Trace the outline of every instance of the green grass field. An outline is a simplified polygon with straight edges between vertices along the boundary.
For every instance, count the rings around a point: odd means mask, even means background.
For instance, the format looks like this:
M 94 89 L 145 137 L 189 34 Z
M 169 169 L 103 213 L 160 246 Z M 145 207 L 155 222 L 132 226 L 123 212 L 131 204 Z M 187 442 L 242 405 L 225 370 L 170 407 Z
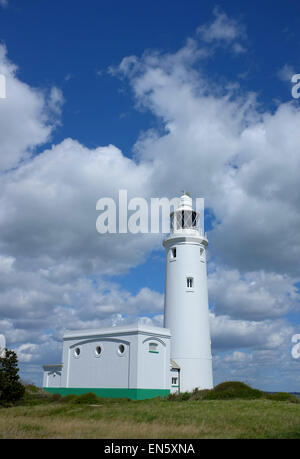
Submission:
M 209 399 L 205 399 L 205 392 L 187 396 L 173 397 L 140 401 L 134 401 L 118 399 L 99 399 L 93 396 L 60 398 L 35 389 L 29 390 L 24 400 L 12 407 L 0 407 L 0 438 L 137 438 L 167 439 L 224 438 L 280 438 L 285 439 L 300 438 L 300 402 L 289 396 L 286 401 L 280 401 L 286 397 L 282 395 L 271 399 L 262 397 L 259 392 L 251 394 L 253 398 L 238 390 L 236 396 L 247 398 L 234 398 L 233 391 L 227 388 L 224 392 L 225 399 L 213 399 L 211 390 Z

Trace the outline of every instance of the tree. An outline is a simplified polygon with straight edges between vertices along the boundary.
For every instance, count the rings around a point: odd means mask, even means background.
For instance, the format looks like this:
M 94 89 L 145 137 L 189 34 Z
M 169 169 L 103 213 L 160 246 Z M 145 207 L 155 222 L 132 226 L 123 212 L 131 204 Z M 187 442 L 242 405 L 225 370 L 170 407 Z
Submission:
M 4 357 L 0 357 L 0 403 L 10 402 L 14 402 L 22 398 L 25 392 L 25 388 L 21 382 L 18 373 L 19 372 L 17 355 L 14 351 L 6 349 Z

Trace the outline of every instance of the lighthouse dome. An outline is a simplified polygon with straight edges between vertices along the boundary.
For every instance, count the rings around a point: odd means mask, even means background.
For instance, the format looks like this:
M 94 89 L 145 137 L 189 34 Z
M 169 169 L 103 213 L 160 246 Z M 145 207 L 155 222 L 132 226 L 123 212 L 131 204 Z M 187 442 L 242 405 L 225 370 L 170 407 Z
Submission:
M 184 193 L 180 198 L 179 207 L 175 211 L 171 213 L 171 232 L 174 233 L 185 231 L 199 232 L 199 212 L 193 210 L 192 198 L 188 194 Z
M 178 209 L 176 210 L 182 210 L 187 209 L 191 210 L 192 208 L 192 198 L 187 194 L 183 194 L 180 198 L 180 204 Z

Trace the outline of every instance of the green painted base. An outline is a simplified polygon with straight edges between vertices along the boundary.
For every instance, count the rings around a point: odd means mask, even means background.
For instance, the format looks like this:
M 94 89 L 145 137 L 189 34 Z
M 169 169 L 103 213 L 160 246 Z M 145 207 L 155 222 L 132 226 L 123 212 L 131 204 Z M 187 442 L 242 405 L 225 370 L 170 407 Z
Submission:
M 150 399 L 156 397 L 164 397 L 170 394 L 170 390 L 158 389 L 137 389 L 115 388 L 55 388 L 52 387 L 43 389 L 53 394 L 57 393 L 63 396 L 71 394 L 80 395 L 86 393 L 91 392 L 95 393 L 98 397 L 107 398 L 128 398 L 134 400 L 139 400 Z

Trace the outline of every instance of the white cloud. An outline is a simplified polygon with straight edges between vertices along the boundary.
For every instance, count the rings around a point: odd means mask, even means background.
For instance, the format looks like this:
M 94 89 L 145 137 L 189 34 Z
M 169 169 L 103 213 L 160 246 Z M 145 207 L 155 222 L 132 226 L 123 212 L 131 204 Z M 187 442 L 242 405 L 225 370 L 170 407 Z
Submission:
M 8 256 L 4 256 L 0 255 L 0 273 L 2 274 L 6 274 L 12 271 L 15 258 Z
M 300 224 L 298 208 L 300 192 L 298 179 L 299 157 L 296 153 L 300 142 L 300 110 L 291 103 L 281 104 L 273 113 L 261 111 L 254 94 L 241 92 L 240 88 L 233 86 L 217 88 L 214 83 L 206 80 L 201 73 L 195 72 L 193 59 L 182 59 L 183 55 L 190 56 L 195 45 L 194 41 L 172 56 L 145 55 L 139 60 L 133 59 L 129 67 L 123 59 L 119 70 L 129 78 L 137 103 L 148 109 L 162 121 L 164 133 L 151 130 L 143 133 L 135 146 L 136 158 L 153 166 L 153 185 L 160 193 L 169 194 L 176 183 L 179 190 L 188 186 L 194 196 L 203 195 L 216 217 L 216 225 L 210 233 L 210 241 L 216 255 L 224 262 L 244 271 L 263 270 L 288 273 L 293 277 L 299 276 L 300 238 L 298 228 Z
M 54 115 L 54 120 L 52 121 L 60 122 L 60 118 L 62 111 L 62 106 L 64 102 L 64 98 L 61 90 L 57 87 L 53 86 L 50 91 L 49 97 L 47 101 L 47 105 L 49 110 L 49 113 Z
M 66 140 L 35 157 L 29 162 L 4 176 L 0 184 L 2 198 L 1 217 L 1 229 L 2 233 L 0 249 L 18 257 L 18 262 L 39 263 L 41 268 L 48 269 L 58 264 L 72 261 L 74 270 L 76 266 L 86 272 L 110 273 L 114 274 L 124 271 L 144 259 L 145 254 L 154 243 L 157 238 L 137 238 L 129 233 L 118 237 L 112 234 L 105 236 L 96 232 L 96 219 L 99 214 L 96 210 L 96 203 L 100 197 L 109 196 L 115 197 L 117 202 L 119 188 L 128 190 L 128 199 L 133 196 L 142 196 L 149 185 L 149 169 L 143 165 L 138 166 L 131 160 L 127 158 L 114 146 L 100 147 L 94 150 L 90 150 L 71 139 Z
M 293 333 L 293 327 L 282 319 L 274 320 L 255 321 L 243 320 L 232 320 L 229 316 L 217 315 L 210 313 L 210 319 L 212 346 L 215 351 L 220 351 L 240 349 L 270 350 L 279 348 L 288 342 Z
M 277 73 L 278 78 L 283 81 L 290 82 L 291 82 L 291 78 L 296 72 L 292 66 L 288 64 L 284 64 L 284 66 L 280 68 L 278 72 Z
M 17 166 L 21 160 L 28 159 L 36 148 L 50 139 L 51 132 L 57 121 L 57 115 L 59 115 L 59 108 L 62 102 L 59 96 L 59 90 L 55 88 L 51 89 L 49 98 L 40 90 L 31 87 L 17 78 L 17 67 L 8 60 L 5 45 L 0 45 L 0 74 L 4 75 L 6 82 L 6 98 L 0 100 L 0 136 L 1 140 L 0 159 L 0 170 L 5 170 Z
M 39 347 L 35 344 L 29 343 L 25 343 L 18 347 L 15 351 L 17 353 L 18 359 L 21 362 L 29 362 L 34 359 L 35 353 L 37 352 L 38 348 Z
M 246 273 L 242 276 L 237 270 L 229 270 L 217 268 L 214 272 L 210 274 L 208 279 L 209 297 L 214 306 L 213 308 L 216 313 L 221 315 L 224 314 L 237 319 L 260 320 L 276 317 L 280 317 L 295 309 L 299 311 L 299 303 L 300 297 L 295 284 L 295 280 L 281 274 L 271 273 L 267 273 L 263 271 Z
M 251 361 L 253 359 L 253 355 L 248 353 L 236 351 L 232 352 L 234 353 L 225 356 L 223 360 L 227 363 L 242 363 Z
M 244 39 L 246 35 L 244 27 L 235 20 L 228 17 L 226 13 L 222 11 L 218 7 L 214 7 L 213 13 L 215 18 L 210 24 L 206 24 L 201 26 L 197 28 L 197 33 L 203 40 L 209 44 L 215 44 L 213 43 L 222 44 L 233 44 L 233 48 L 234 52 L 239 53 L 244 52 L 245 48 L 241 44 L 237 42 L 237 39 Z

